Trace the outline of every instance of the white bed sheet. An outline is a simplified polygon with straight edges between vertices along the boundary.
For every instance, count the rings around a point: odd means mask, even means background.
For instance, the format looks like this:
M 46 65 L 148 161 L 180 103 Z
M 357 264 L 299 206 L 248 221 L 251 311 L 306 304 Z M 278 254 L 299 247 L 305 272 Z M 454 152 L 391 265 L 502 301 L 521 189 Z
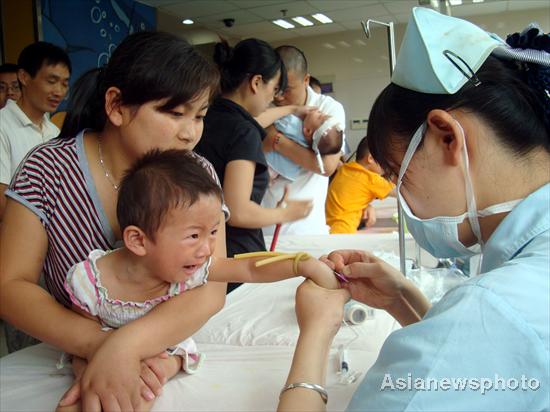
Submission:
M 276 407 L 280 388 L 286 379 L 298 333 L 294 311 L 294 293 L 302 279 L 291 279 L 273 284 L 253 284 L 243 285 L 228 296 L 225 308 L 208 322 L 194 337 L 200 349 L 207 357 L 201 369 L 194 375 L 180 374 L 166 385 L 163 393 L 154 404 L 153 411 L 273 411 Z M 72 381 L 70 369 L 57 371 L 55 367 L 60 351 L 46 344 L 40 344 L 0 359 L 0 411 L 39 411 L 52 410 Z M 350 347 L 349 358 L 351 369 L 363 373 L 354 384 L 344 385 L 339 383 L 337 373 L 337 345 L 349 342 L 354 335 L 348 326 L 343 326 L 337 335 L 330 355 L 327 382 L 329 397 L 328 410 L 340 411 L 345 409 L 358 383 L 375 361 L 383 341 L 399 325 L 383 311 L 375 311 L 375 318 L 353 328 L 361 335 Z M 336 248 L 361 248 L 379 251 L 394 265 L 398 265 L 398 258 L 392 253 L 396 250 L 397 238 L 387 235 L 332 235 L 328 236 L 281 237 L 278 250 L 303 250 L 317 256 Z

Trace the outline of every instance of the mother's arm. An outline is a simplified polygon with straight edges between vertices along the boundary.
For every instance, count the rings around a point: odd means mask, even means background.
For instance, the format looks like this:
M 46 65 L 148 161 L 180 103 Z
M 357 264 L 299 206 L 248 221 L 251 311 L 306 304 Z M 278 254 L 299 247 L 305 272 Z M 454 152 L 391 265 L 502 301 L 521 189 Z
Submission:
M 48 246 L 47 235 L 37 216 L 24 206 L 8 198 L 4 217 L 0 230 L 0 301 L 0 313 L 3 318 L 18 328 L 40 340 L 47 342 L 75 355 L 86 358 L 100 345 L 107 334 L 101 332 L 100 325 L 95 321 L 82 317 L 61 305 L 45 290 L 38 285 L 39 280 Z
M 229 223 L 233 226 L 243 228 L 259 228 L 279 223 L 283 223 L 303 218 L 311 211 L 311 202 L 308 200 L 292 201 L 286 200 L 286 207 L 265 208 L 250 199 L 252 192 L 256 163 L 249 160 L 233 160 L 226 164 L 223 186 L 223 190 L 226 202 L 231 212 Z

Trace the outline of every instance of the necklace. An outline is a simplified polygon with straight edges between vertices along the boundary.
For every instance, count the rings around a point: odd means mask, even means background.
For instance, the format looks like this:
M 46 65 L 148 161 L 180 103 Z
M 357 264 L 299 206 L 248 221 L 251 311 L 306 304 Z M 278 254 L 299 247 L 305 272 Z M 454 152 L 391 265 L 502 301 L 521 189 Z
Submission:
M 112 175 L 107 169 L 104 162 L 103 157 L 101 145 L 101 140 L 102 139 L 98 138 L 98 148 L 99 162 L 106 178 L 115 190 L 118 191 L 119 187 L 115 182 L 112 176 Z

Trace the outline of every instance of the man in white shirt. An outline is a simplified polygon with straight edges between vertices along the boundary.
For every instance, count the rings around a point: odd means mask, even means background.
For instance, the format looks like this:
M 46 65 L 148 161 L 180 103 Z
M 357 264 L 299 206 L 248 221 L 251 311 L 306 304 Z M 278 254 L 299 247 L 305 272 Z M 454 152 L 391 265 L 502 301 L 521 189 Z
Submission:
M 302 171 L 294 181 L 287 180 L 281 176 L 274 180 L 268 189 L 262 201 L 262 206 L 274 208 L 284 195 L 285 186 L 289 186 L 289 199 L 313 199 L 313 208 L 310 214 L 304 219 L 282 225 L 280 234 L 300 234 L 304 235 L 329 234 L 329 229 L 325 217 L 325 203 L 328 187 L 328 177 L 336 170 L 341 153 L 322 156 L 325 173 L 320 173 L 318 161 L 313 151 L 294 142 L 279 133 L 275 136 L 271 135 L 265 139 L 273 139 L 272 144 L 264 144 L 264 147 L 272 148 L 292 161 L 302 167 Z M 309 86 L 310 76 L 307 69 L 307 61 L 303 53 L 294 46 L 281 46 L 276 49 L 285 64 L 288 78 L 288 85 L 283 94 L 274 99 L 276 106 L 295 105 L 315 106 L 324 113 L 337 120 L 341 126 L 345 128 L 345 113 L 342 105 L 330 96 L 318 94 Z M 273 234 L 274 226 L 262 229 L 268 235 Z
M 71 65 L 68 55 L 61 48 L 46 42 L 36 42 L 23 49 L 18 59 L 18 78 L 21 85 L 21 97 L 16 101 L 8 100 L 6 106 L 0 110 L 0 221 L 3 215 L 5 204 L 5 198 L 4 193 L 8 186 L 12 177 L 21 161 L 32 148 L 55 137 L 59 134 L 59 130 L 49 119 L 49 113 L 55 111 L 68 91 L 69 78 L 71 70 Z
M 8 99 L 16 101 L 20 98 L 21 94 L 19 82 L 17 77 L 18 67 L 17 65 L 9 63 L 4 64 L 0 65 L 0 109 L 6 105 Z

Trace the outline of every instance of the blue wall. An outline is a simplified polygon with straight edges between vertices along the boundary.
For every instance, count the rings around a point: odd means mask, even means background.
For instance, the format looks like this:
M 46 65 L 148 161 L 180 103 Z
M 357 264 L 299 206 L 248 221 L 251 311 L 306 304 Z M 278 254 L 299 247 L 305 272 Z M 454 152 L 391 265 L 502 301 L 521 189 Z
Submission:
M 131 0 L 41 0 L 42 28 L 42 39 L 60 46 L 68 52 L 72 65 L 71 85 L 83 73 L 92 68 L 105 65 L 114 49 L 127 35 L 137 31 L 152 30 L 156 29 L 156 9 Z M 64 101 L 58 110 L 63 110 L 65 103 Z

